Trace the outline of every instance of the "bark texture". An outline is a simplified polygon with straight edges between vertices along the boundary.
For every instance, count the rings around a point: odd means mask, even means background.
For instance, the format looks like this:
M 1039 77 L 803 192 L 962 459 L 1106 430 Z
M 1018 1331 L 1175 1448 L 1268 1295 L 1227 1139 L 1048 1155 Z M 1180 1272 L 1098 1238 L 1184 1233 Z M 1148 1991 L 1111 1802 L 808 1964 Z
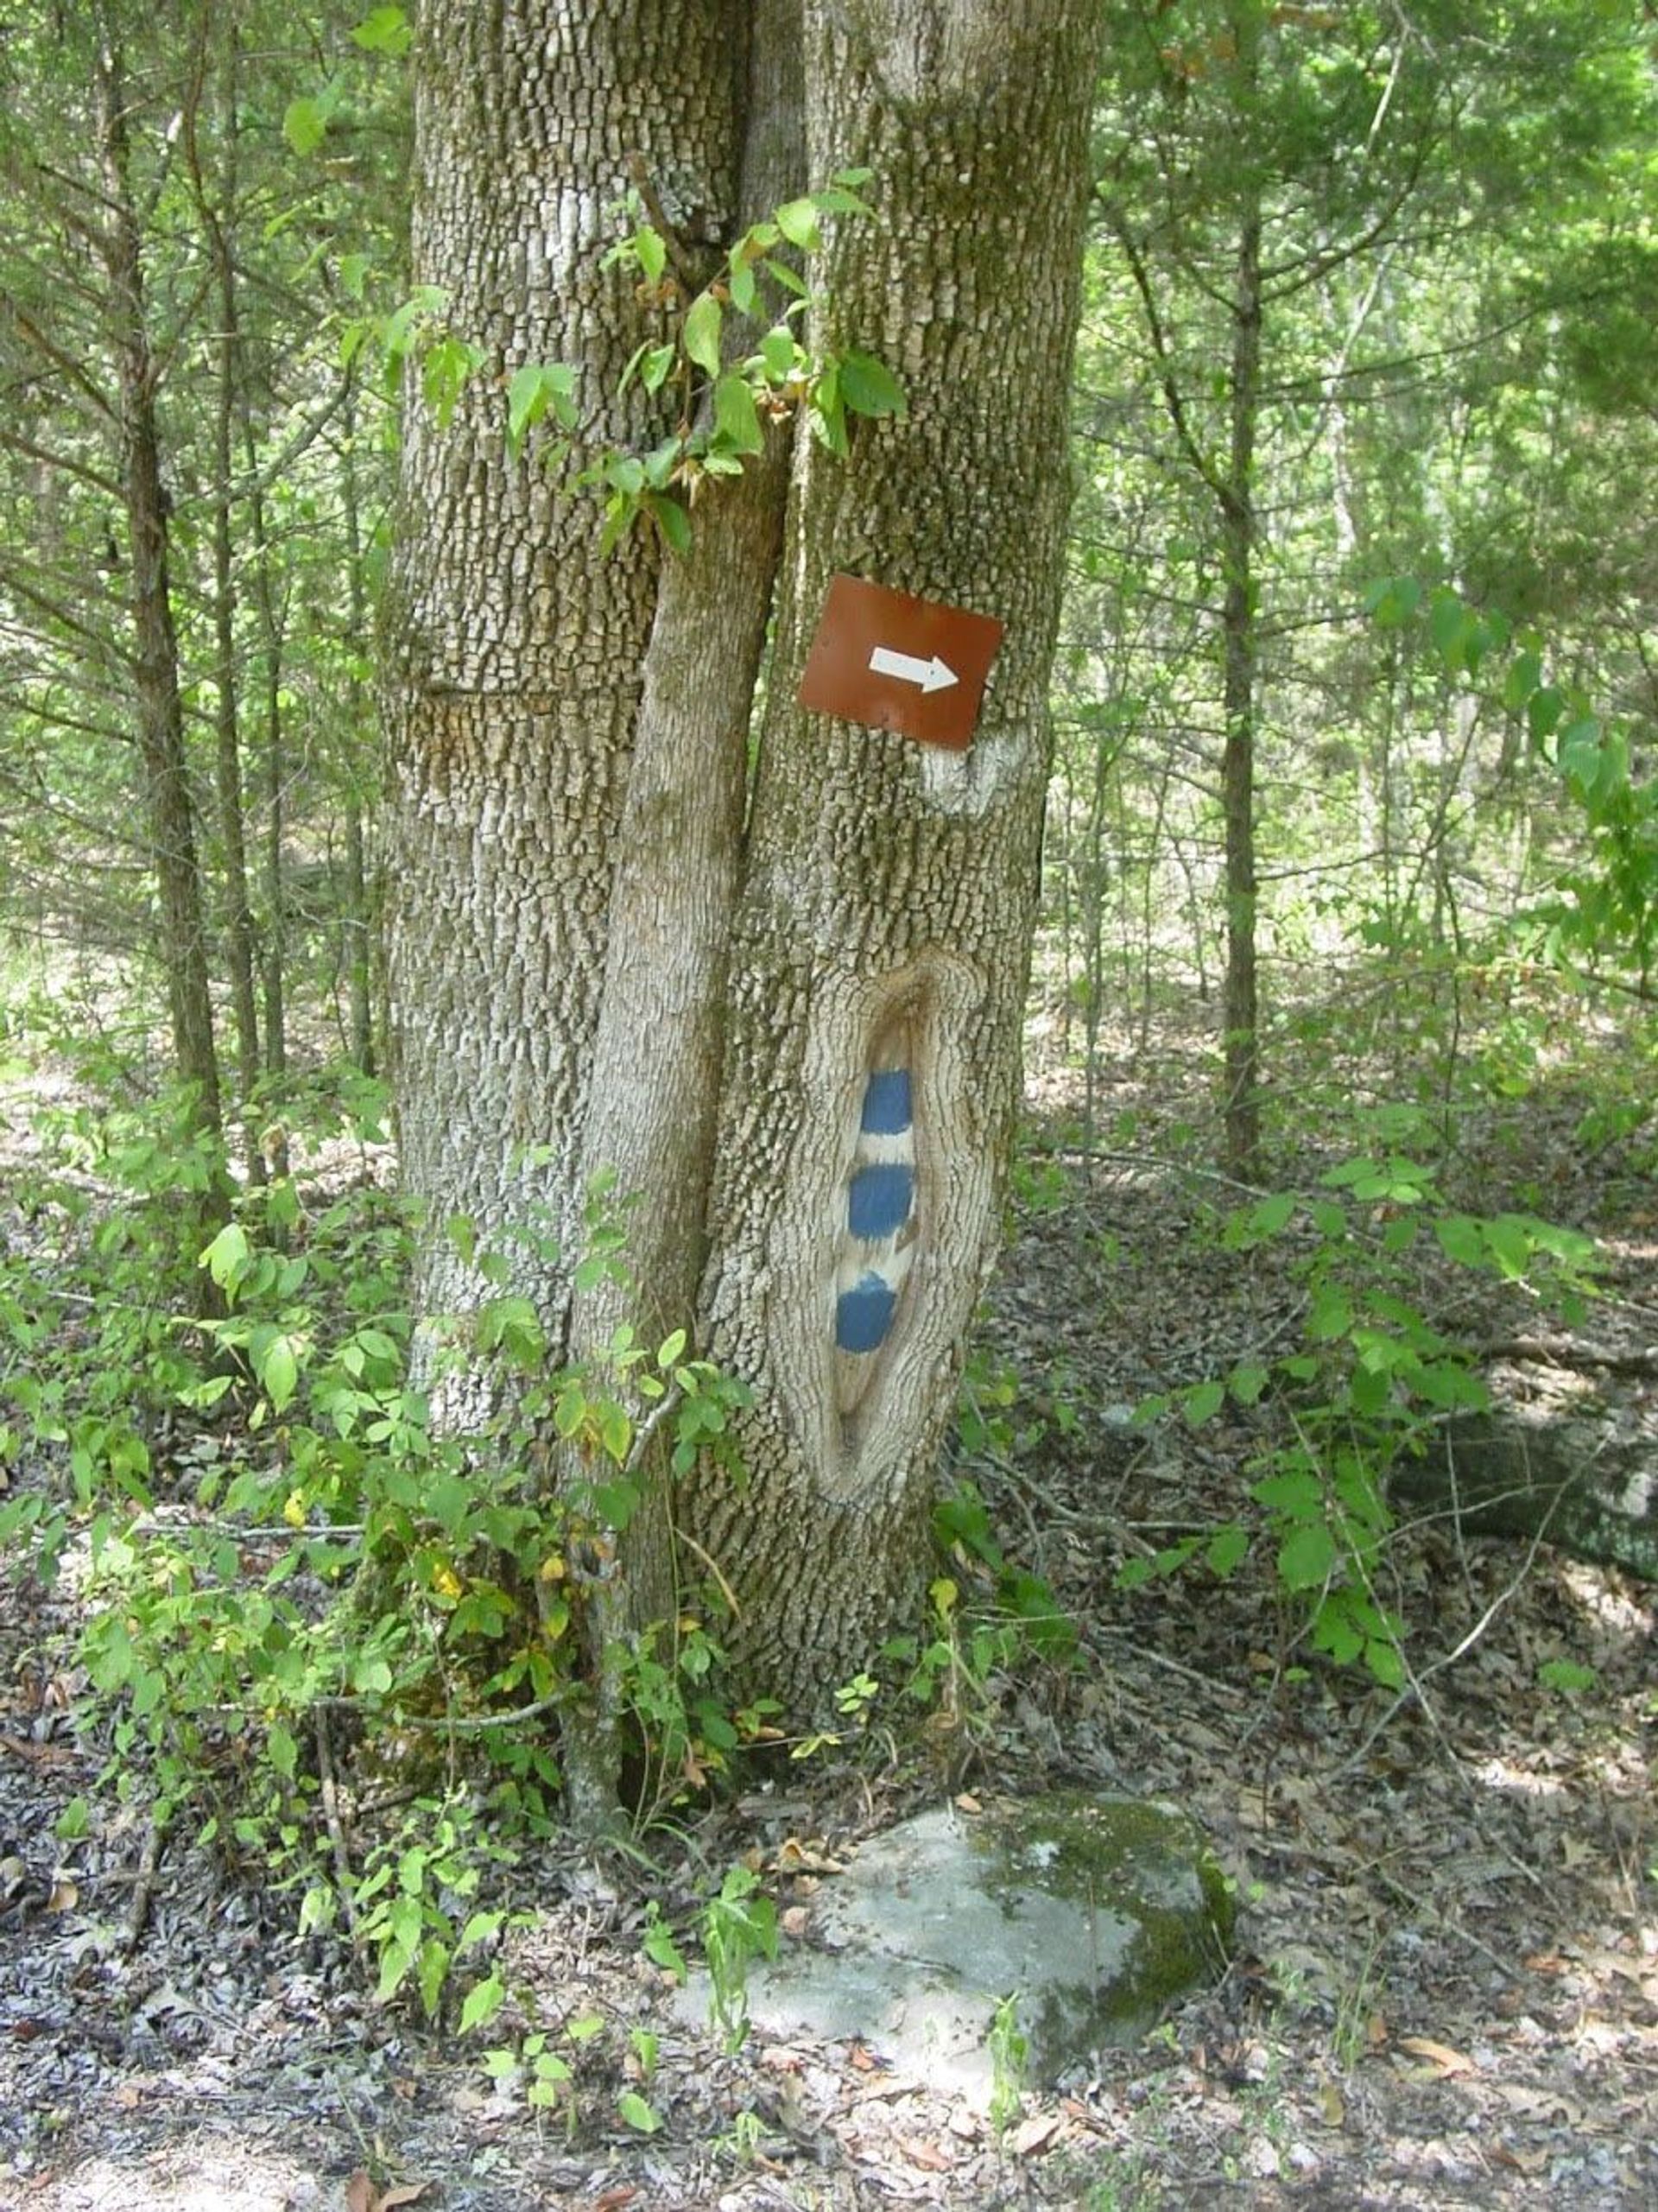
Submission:
M 602 8 L 552 0 L 502 11 L 449 0 L 423 11 L 416 116 L 414 258 L 416 280 L 446 288 L 450 326 L 490 351 L 446 431 L 413 391 L 406 409 L 402 529 L 390 612 L 388 719 L 401 815 L 400 865 L 391 882 L 390 990 L 406 1176 L 438 1214 L 469 1216 L 486 1245 L 523 1226 L 558 1239 L 556 1261 L 508 1244 L 520 1287 L 536 1298 L 554 1341 L 561 1343 L 580 1228 L 585 1114 L 603 984 L 613 870 L 656 596 L 657 560 L 642 536 L 601 557 L 598 509 L 506 447 L 501 385 L 523 363 L 566 364 L 581 371 L 582 444 L 592 448 L 653 442 L 661 430 L 640 397 L 614 398 L 628 356 L 660 323 L 619 271 L 603 269 L 633 162 L 641 161 L 687 238 L 713 238 L 730 219 L 736 154 L 733 79 L 744 50 L 737 0 L 637 0 Z M 478 1281 L 435 1235 L 428 1248 L 423 1302 L 432 1314 L 465 1309 L 480 1295 Z
M 693 1321 L 704 1259 L 707 1178 L 720 1086 L 728 944 L 741 856 L 753 700 L 767 636 L 782 538 L 790 445 L 782 426 L 773 426 L 766 448 L 736 480 L 711 479 L 698 507 L 690 552 L 664 564 L 644 668 L 643 691 L 620 835 L 583 1150 L 583 1185 L 609 1175 L 627 1210 L 628 1285 L 608 1277 L 576 1298 L 570 1349 L 579 1359 L 600 1354 L 619 1323 L 632 1322 L 651 1343 Z M 799 0 L 760 0 L 750 26 L 741 175 L 733 229 L 739 233 L 804 189 Z M 629 1607 L 637 1622 L 662 1615 L 671 1602 L 663 1518 L 647 1514 L 630 1549 Z
M 806 1708 L 870 1657 L 918 1584 L 935 1454 L 952 1407 L 960 1344 L 991 1255 L 1020 1073 L 1020 1034 L 1050 744 L 1047 703 L 1068 496 L 1066 405 L 1077 306 L 1097 12 L 1083 0 L 910 7 L 865 2 L 807 7 L 807 156 L 813 178 L 861 165 L 878 179 L 878 219 L 842 224 L 817 277 L 828 342 L 876 352 L 907 385 L 908 418 L 857 426 L 850 461 L 800 440 L 773 667 L 732 961 L 725 1082 L 715 1152 L 706 1313 L 713 1353 L 755 1387 L 741 1439 L 748 1485 L 699 1482 L 687 1501 L 691 1530 L 733 1586 L 742 1611 L 725 1632 L 748 1679 Z M 839 570 L 1002 618 L 1007 626 L 971 751 L 959 757 L 801 710 L 794 694 L 831 576 Z M 869 1169 L 884 1165 L 901 1199 L 890 1218 L 858 1221 Z
M 631 1325 L 649 1347 L 693 1321 L 704 1254 L 707 1172 L 720 1086 L 727 948 L 741 852 L 752 704 L 766 637 L 781 541 L 789 446 L 777 426 L 738 479 L 711 480 L 698 506 L 691 548 L 661 570 L 619 839 L 582 1143 L 582 1188 L 609 1177 L 626 1222 L 626 1279 L 608 1273 L 573 1298 L 568 1351 L 599 1368 L 618 1327 Z M 580 1727 L 566 1730 L 565 1774 L 573 1812 L 591 1829 L 614 1810 L 623 1719 L 617 1671 L 606 1656 L 617 1638 L 677 1612 L 667 1436 L 660 1431 L 639 1475 L 644 1499 L 621 1544 L 622 1573 L 592 1578 L 584 1589 L 581 1618 L 593 1695 Z M 741 231 L 802 188 L 799 0 L 759 0 L 750 24 L 741 174 L 733 229 Z M 557 1475 L 566 1486 L 582 1474 L 575 1447 L 565 1448 Z
M 599 1168 L 639 1202 L 629 1217 L 636 1324 L 683 1321 L 701 1267 L 702 1341 L 755 1391 L 741 1437 L 748 1483 L 694 1478 L 673 1504 L 681 1530 L 737 1594 L 725 1636 L 750 1683 L 804 1708 L 873 1654 L 919 1581 L 934 1455 L 952 1406 L 959 1350 L 992 1250 L 1019 1077 L 1019 1038 L 1049 752 L 1047 702 L 1067 506 L 1066 421 L 1098 26 L 1092 0 L 809 0 L 796 33 L 794 0 L 530 1 L 503 12 L 447 3 L 424 11 L 416 123 L 414 273 L 448 289 L 450 325 L 491 352 L 446 431 L 410 396 L 386 696 L 400 814 L 391 978 L 407 1175 L 439 1217 L 461 1212 L 494 1244 L 541 1216 L 560 1253 L 519 1265 L 559 1353 L 602 1353 L 623 1308 L 606 1285 L 571 1302 L 584 1187 Z M 748 120 L 744 217 L 798 186 L 784 129 L 791 52 L 804 63 L 807 183 L 855 165 L 873 172 L 879 216 L 843 223 L 810 271 L 825 344 L 877 354 L 908 387 L 907 419 L 857 425 L 849 460 L 804 437 L 700 504 L 691 555 L 664 569 L 646 543 L 601 557 L 594 510 L 508 453 L 498 386 L 527 360 L 580 369 L 587 449 L 655 442 L 654 401 L 612 398 L 624 362 L 662 322 L 602 260 L 623 190 L 642 168 L 690 260 L 735 231 L 741 118 Z M 1007 627 L 971 751 L 952 756 L 801 711 L 794 694 L 830 577 L 838 569 L 1000 618 Z M 659 1492 L 629 1536 L 632 1604 L 605 1588 L 587 1626 L 590 1651 L 665 1600 L 666 1499 Z M 789 498 L 758 777 L 745 793 L 750 705 L 767 634 L 782 474 Z M 428 1315 L 465 1308 L 479 1286 L 434 1236 L 422 1292 Z M 601 1677 L 590 1758 L 569 1741 L 575 1792 L 596 1817 L 611 1720 Z
M 1251 204 L 1240 225 L 1232 314 L 1229 463 L 1218 492 L 1222 526 L 1224 707 L 1223 803 L 1225 830 L 1226 961 L 1223 996 L 1225 1155 L 1232 1175 L 1250 1181 L 1256 1170 L 1260 1131 L 1256 931 L 1258 894 L 1255 827 L 1255 740 L 1257 628 L 1254 483 L 1262 318 L 1261 270 L 1262 226 L 1258 204 Z
M 119 43 L 110 35 L 99 55 L 97 92 L 107 213 L 103 247 L 111 288 L 121 445 L 121 476 L 130 548 L 137 732 L 146 786 L 146 812 L 158 892 L 162 960 L 166 969 L 174 1059 L 180 1076 L 193 1087 L 194 1125 L 216 1136 L 220 1131 L 220 1100 L 194 815 L 188 776 L 169 572 L 169 503 L 163 482 L 156 402 L 158 371 L 149 340 L 141 227 L 131 187 L 125 73 Z M 223 1199 L 217 1193 L 207 1213 L 217 1215 Z

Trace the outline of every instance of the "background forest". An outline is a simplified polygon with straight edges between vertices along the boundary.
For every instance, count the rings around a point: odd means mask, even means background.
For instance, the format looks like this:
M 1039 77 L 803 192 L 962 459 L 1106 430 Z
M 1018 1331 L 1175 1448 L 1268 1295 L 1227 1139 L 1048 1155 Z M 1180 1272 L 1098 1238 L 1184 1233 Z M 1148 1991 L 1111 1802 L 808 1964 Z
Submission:
M 1077 1688 L 1129 1663 L 1119 1638 L 1157 1643 L 1187 1695 L 1214 1692 L 1200 1767 L 1256 1727 L 1376 1779 L 1377 1734 L 1402 1714 L 1442 1746 L 1459 1727 L 1451 1662 L 1516 1618 L 1500 1695 L 1536 1706 L 1560 1740 L 1543 1761 L 1599 1760 L 1600 1956 L 1629 1942 L 1622 2063 L 1653 2067 L 1655 1853 L 1640 1730 L 1655 1718 L 1639 1582 L 1656 1572 L 1652 1176 L 1658 1158 L 1658 24 L 1636 0 L 1108 1 L 1070 469 L 1075 488 L 1009 1252 L 968 1364 L 940 1543 L 953 1580 L 883 1673 L 845 1686 L 823 1788 L 850 1790 L 889 1710 L 921 1717 L 933 1785 L 1017 1778 L 1021 1760 L 1160 1727 Z M 390 866 L 375 707 L 402 392 L 411 379 L 441 414 L 481 358 L 443 299 L 410 292 L 405 227 L 414 10 L 289 4 L 142 10 L 101 1 L 9 10 L 0 48 L 0 1533 L 35 1593 L 7 1635 L 6 1742 L 86 1732 L 60 1785 L 29 1768 L 58 1853 L 137 1850 L 140 1873 L 108 1954 L 138 1947 L 168 1836 L 274 1899 L 282 1925 L 367 1965 L 367 1987 L 459 2035 L 511 2014 L 505 1968 L 486 1967 L 516 1851 L 549 1850 L 556 1769 L 490 1716 L 551 1710 L 560 1681 L 508 1651 L 524 1598 L 489 1563 L 521 1535 L 423 1433 L 404 1366 L 408 1226 L 398 1203 L 379 920 Z M 1234 2050 L 1221 2133 L 1262 2191 L 1297 2164 L 1250 2099 L 1290 2050 L 1304 2093 L 1359 2103 L 1349 2077 L 1387 2042 L 1383 1943 L 1289 1996 L 1270 1956 L 1210 2045 Z M 714 1638 L 644 1654 L 630 1685 L 639 1824 L 683 1819 L 773 1735 L 709 1688 Z M 1606 2121 L 1607 2159 L 1574 2167 L 1538 2121 L 1512 2152 L 1563 2201 L 1637 2202 L 1632 2106 Z M 1114 2137 L 1051 2201 L 1136 2203 L 1212 2153 Z M 1441 1495 L 1445 1435 L 1463 1436 L 1503 1547 L 1458 1524 L 1423 1531 L 1405 1501 Z M 1528 1406 L 1604 1471 L 1574 1503 L 1503 1442 Z M 636 2044 L 600 2101 L 646 2139 L 674 2098 Z M 366 1701 L 390 1812 L 345 1816 Z M 728 1884 L 703 1941 L 765 1946 L 775 1930 Z M 1611 1564 L 1522 1605 L 1553 1537 Z M 457 1729 L 399 1796 L 396 1761 L 439 1710 Z M 1522 1940 L 1494 1925 L 1476 1942 L 1560 1954 L 1548 1908 Z M 485 1793 L 457 1784 L 457 1745 L 492 1762 Z M 364 1542 L 387 1497 L 405 1515 L 396 1543 Z M 365 1559 L 379 1594 L 325 1603 Z M 1186 1794 L 1192 1773 L 1147 1748 L 1146 1771 Z M 718 1378 L 687 1385 L 717 1432 Z M 657 1886 L 683 1902 L 710 1886 L 678 1871 Z

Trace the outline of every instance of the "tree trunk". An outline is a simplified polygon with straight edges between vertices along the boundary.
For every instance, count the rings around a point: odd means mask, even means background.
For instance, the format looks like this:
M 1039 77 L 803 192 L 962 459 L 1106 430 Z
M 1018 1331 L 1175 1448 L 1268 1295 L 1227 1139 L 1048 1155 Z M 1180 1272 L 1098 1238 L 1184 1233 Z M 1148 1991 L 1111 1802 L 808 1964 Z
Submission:
M 625 1279 L 607 1272 L 574 1297 L 570 1354 L 600 1366 L 618 1326 L 633 1326 L 650 1348 L 693 1320 L 706 1247 L 704 1214 L 721 1076 L 727 949 L 741 856 L 751 717 L 781 548 L 790 447 L 775 425 L 739 480 L 712 485 L 699 504 L 690 551 L 664 565 L 645 663 L 643 691 L 621 827 L 583 1143 L 583 1188 L 611 1178 L 627 1233 Z M 604 1655 L 617 1636 L 677 1613 L 667 1433 L 661 1433 L 638 1473 L 642 1500 L 622 1541 L 623 1575 L 590 1585 L 583 1613 L 595 1695 L 580 1752 L 566 1746 L 566 1774 L 580 1765 L 590 1808 L 614 1789 L 622 1720 L 616 1671 Z M 744 155 L 734 227 L 739 233 L 804 189 L 799 0 L 759 0 L 751 20 Z
M 348 661 L 346 732 L 351 754 L 345 766 L 345 929 L 350 1055 L 364 1075 L 375 1073 L 376 1059 L 372 1011 L 373 905 L 367 859 L 363 795 L 363 753 L 371 742 L 370 703 L 364 673 L 368 642 L 357 463 L 357 419 L 354 392 L 347 390 L 342 417 L 341 493 L 347 559 Z
M 1012 21 L 1000 0 L 918 7 L 814 4 L 807 9 L 807 156 L 814 180 L 851 165 L 874 172 L 877 218 L 838 225 L 817 283 L 825 339 L 876 352 L 907 384 L 908 417 L 859 426 L 850 461 L 799 441 L 775 656 L 732 958 L 725 1087 L 713 1164 L 712 1261 L 704 1298 L 712 1352 L 755 1390 L 739 1433 L 747 1483 L 703 1474 L 691 1486 L 688 1525 L 735 1592 L 741 1610 L 723 1632 L 749 1683 L 805 1710 L 871 1657 L 918 1591 L 937 1447 L 952 1408 L 960 1347 L 992 1253 L 1019 1083 L 1021 1031 L 1050 746 L 1047 688 L 1057 621 L 1067 498 L 1067 393 L 1077 311 L 1097 11 L 1084 0 L 1034 0 Z M 1003 619 L 1006 628 L 971 751 L 958 756 L 802 710 L 794 692 L 830 579 L 838 570 Z M 877 1242 L 857 1236 L 857 1179 L 875 1166 L 909 1199 L 902 1220 Z M 1031 190 L 1032 149 L 1042 149 L 1043 189 Z
M 1258 200 L 1246 211 L 1240 226 L 1232 314 L 1230 456 L 1221 497 L 1222 526 L 1225 745 L 1222 776 L 1225 843 L 1226 962 L 1223 989 L 1225 1157 L 1229 1172 L 1244 1181 L 1254 1179 L 1260 1142 L 1255 813 L 1255 761 L 1256 596 L 1253 559 L 1255 544 L 1254 467 L 1262 329 L 1261 219 Z
M 438 1216 L 461 1214 L 512 1264 L 515 1287 L 535 1299 L 555 1351 L 565 1341 L 572 1270 L 581 1252 L 585 1112 L 602 997 L 613 870 L 656 597 L 657 550 L 640 534 L 602 555 L 598 509 L 566 491 L 534 455 L 511 458 L 497 378 L 476 377 L 444 432 L 412 390 L 407 404 L 386 706 L 399 817 L 399 863 L 389 886 L 389 979 L 406 1175 Z M 513 15 L 452 4 L 427 11 L 416 100 L 413 253 L 416 279 L 446 288 L 450 326 L 490 348 L 501 381 L 525 364 L 563 364 L 581 372 L 582 453 L 654 444 L 667 427 L 666 401 L 616 390 L 635 347 L 663 333 L 663 316 L 603 260 L 618 232 L 615 212 L 641 164 L 693 249 L 721 235 L 731 212 L 743 10 L 734 0 L 636 0 L 604 11 L 537 0 Z M 421 1296 L 428 1316 L 466 1310 L 490 1290 L 452 1245 L 433 1235 L 425 1252 Z M 538 1251 L 512 1239 L 525 1228 L 539 1232 Z
M 286 777 L 282 694 L 285 618 L 279 604 L 262 494 L 256 487 L 250 494 L 249 513 L 255 583 L 263 652 L 265 740 L 263 766 L 264 836 L 262 875 L 266 914 L 262 973 L 266 1069 L 278 1083 L 286 1072 L 286 935 L 283 852 Z M 278 1120 L 270 1164 L 278 1175 L 287 1174 L 287 1151 Z M 244 440 L 251 469 L 256 467 L 256 447 L 250 419 L 244 419 Z
M 122 446 L 121 472 L 131 555 L 131 605 L 136 644 L 135 684 L 139 749 L 145 775 L 147 814 L 159 897 L 161 949 L 167 976 L 174 1062 L 190 1093 L 192 1126 L 217 1138 L 222 1128 L 201 888 L 183 724 L 168 571 L 168 500 L 163 484 L 155 403 L 157 370 L 149 345 L 140 229 L 130 187 L 124 74 L 119 44 L 109 35 L 99 54 L 97 91 L 107 212 L 104 248 L 111 290 Z
M 222 209 L 213 206 L 196 148 L 196 99 L 190 104 L 187 130 L 196 192 L 212 257 L 218 296 L 218 383 L 214 406 L 213 610 L 216 704 L 215 782 L 223 873 L 225 955 L 237 1040 L 237 1088 L 243 1113 L 247 1112 L 260 1077 L 254 925 L 249 891 L 238 718 L 239 675 L 236 635 L 236 599 L 231 517 L 233 460 L 242 364 L 235 261 L 226 225 L 234 221 L 237 188 L 237 40 L 234 26 L 228 27 L 221 100 L 225 150 L 221 183 Z M 246 1150 L 250 1177 L 263 1182 L 266 1164 L 255 1133 L 249 1131 Z
M 552 1352 L 602 1360 L 624 1304 L 605 1286 L 573 1296 L 585 1190 L 595 1169 L 616 1172 L 636 1284 L 627 1318 L 664 1330 L 687 1317 L 702 1260 L 702 1341 L 755 1395 L 739 1428 L 747 1483 L 697 1474 L 674 1501 L 674 1519 L 737 1599 L 723 1634 L 748 1683 L 804 1709 L 875 1653 L 918 1587 L 935 1455 L 995 1235 L 1013 1117 L 1049 741 L 1047 705 L 1067 505 L 1066 434 L 1097 27 L 1092 0 L 808 5 L 803 39 L 809 181 L 867 166 L 878 215 L 841 221 L 811 270 L 819 343 L 876 353 L 908 384 L 908 417 L 857 425 L 849 460 L 797 431 L 758 777 L 743 823 L 750 705 L 770 606 L 779 460 L 699 501 L 691 553 L 664 570 L 649 543 L 600 555 L 594 512 L 506 449 L 498 385 L 527 361 L 580 369 L 584 455 L 661 435 L 661 402 L 613 396 L 623 364 L 668 326 L 602 263 L 616 199 L 642 168 L 687 253 L 734 233 L 741 117 L 750 125 L 744 214 L 787 186 L 759 143 L 788 107 L 768 41 L 789 36 L 784 1 L 638 0 L 603 17 L 545 0 L 512 24 L 459 7 L 427 11 L 416 117 L 415 276 L 446 288 L 450 325 L 493 352 L 444 430 L 409 396 L 386 694 L 400 820 L 391 961 L 407 1176 L 437 1222 L 459 1213 L 507 1257 L 542 1314 Z M 841 570 L 1001 618 L 1007 624 L 972 750 L 960 756 L 805 712 L 794 694 L 831 576 Z M 665 1607 L 668 1518 L 649 1504 L 626 1556 L 632 1590 L 598 1608 L 593 1662 L 613 1630 Z M 433 1235 L 421 1285 L 429 1319 L 476 1304 L 484 1283 Z M 906 1202 L 879 1236 L 858 1211 L 871 1164 Z M 876 1268 L 896 1295 L 883 1331 L 847 1325 Z M 592 1812 L 606 1758 L 603 1692 L 596 1754 L 579 1778 Z

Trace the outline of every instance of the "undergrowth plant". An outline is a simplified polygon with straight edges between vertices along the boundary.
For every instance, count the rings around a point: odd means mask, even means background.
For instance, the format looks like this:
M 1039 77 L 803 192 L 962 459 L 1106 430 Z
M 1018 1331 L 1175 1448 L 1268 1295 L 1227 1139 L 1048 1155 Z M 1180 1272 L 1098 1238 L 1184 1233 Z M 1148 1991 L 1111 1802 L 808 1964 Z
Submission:
M 1258 1540 L 1272 1546 L 1278 1585 L 1301 1615 L 1311 1647 L 1338 1665 L 1360 1664 L 1380 1683 L 1396 1689 L 1407 1679 L 1400 1618 L 1385 1600 L 1384 1555 L 1395 1526 L 1388 1477 L 1404 1458 L 1424 1451 L 1434 1429 L 1451 1416 L 1489 1410 L 1490 1398 L 1466 1346 L 1428 1317 L 1417 1289 L 1412 1256 L 1424 1249 L 1478 1276 L 1548 1290 L 1569 1315 L 1579 1313 L 1596 1265 L 1593 1239 L 1522 1213 L 1479 1217 L 1446 1207 L 1433 1166 L 1398 1147 L 1423 1132 L 1421 1110 L 1392 1106 L 1368 1116 L 1374 1147 L 1330 1167 L 1311 1190 L 1273 1192 L 1231 1210 L 1218 1225 L 1222 1248 L 1244 1252 L 1275 1239 L 1294 1240 L 1293 1270 L 1304 1301 L 1300 1342 L 1286 1354 L 1239 1363 L 1226 1373 L 1142 1400 L 1136 1414 L 1144 1423 L 1176 1414 L 1198 1429 L 1232 1404 L 1250 1410 L 1271 1396 L 1281 1417 L 1281 1433 L 1246 1464 L 1254 1518 L 1229 1518 L 1119 1568 L 1118 1587 L 1134 1588 L 1198 1564 L 1222 1579 L 1234 1573 Z
M 44 1180 L 38 1202 L 60 1246 L 51 1268 L 0 1273 L 0 1398 L 9 1450 L 60 1463 L 66 1480 L 0 1496 L 0 1539 L 41 1575 L 72 1558 L 89 1607 L 79 1653 L 111 1750 L 104 1779 L 123 1794 L 145 1792 L 158 1825 L 189 1818 L 199 1840 L 260 1864 L 268 1886 L 297 1890 L 302 1931 L 343 1922 L 386 2000 L 409 1993 L 433 2018 L 495 1923 L 480 1897 L 515 1848 L 549 1832 L 559 1810 L 561 1730 L 585 1690 L 579 1619 L 588 1583 L 641 1504 L 646 1437 L 660 1433 L 674 1474 L 706 1456 L 731 1466 L 729 1416 L 744 1393 L 688 1348 L 683 1330 L 649 1347 L 623 1326 L 598 1360 L 551 1366 L 534 1309 L 464 1221 L 447 1227 L 497 1293 L 414 1365 L 407 1288 L 413 1223 L 369 1183 L 321 1203 L 285 1176 L 250 1189 L 198 1260 L 217 1310 L 192 1312 L 182 1291 L 168 1195 L 178 1169 L 161 1122 L 146 1134 L 86 1117 L 53 1133 L 85 1173 L 96 1166 L 126 1199 L 71 1206 Z M 646 1816 L 691 1792 L 766 1718 L 759 1708 L 728 1714 L 718 1690 L 718 1644 L 689 1605 L 612 1655 L 650 1784 Z M 349 1747 L 354 1773 L 390 1777 L 412 1807 L 397 1827 L 348 1833 L 333 1758 Z M 491 1373 L 499 1411 L 474 1433 L 447 1432 L 432 1410 L 450 1358 Z M 596 1193 L 582 1270 L 614 1266 L 621 1237 Z M 580 1475 L 554 1493 L 543 1478 L 548 1437 L 573 1445 Z M 103 1297 L 79 1290 L 98 1270 Z

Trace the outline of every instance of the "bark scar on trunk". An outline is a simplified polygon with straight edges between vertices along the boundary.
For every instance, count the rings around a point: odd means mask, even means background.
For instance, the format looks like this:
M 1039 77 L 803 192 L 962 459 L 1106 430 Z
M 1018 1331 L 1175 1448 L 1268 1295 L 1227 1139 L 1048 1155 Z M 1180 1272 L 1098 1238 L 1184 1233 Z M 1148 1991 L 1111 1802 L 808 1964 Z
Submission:
M 827 1488 L 842 1498 L 877 1486 L 907 1459 L 927 1394 L 924 1383 L 971 1318 L 994 1203 L 993 1176 L 984 1156 L 979 1104 L 965 1081 L 965 1039 L 982 1013 L 985 979 L 970 961 L 929 946 L 901 967 L 873 978 L 845 972 L 820 984 L 805 1055 L 801 1128 L 786 1173 L 792 1195 L 775 1217 L 769 1273 L 775 1296 L 795 1310 L 775 1340 L 788 1347 L 778 1379 L 797 1428 L 824 1471 Z

